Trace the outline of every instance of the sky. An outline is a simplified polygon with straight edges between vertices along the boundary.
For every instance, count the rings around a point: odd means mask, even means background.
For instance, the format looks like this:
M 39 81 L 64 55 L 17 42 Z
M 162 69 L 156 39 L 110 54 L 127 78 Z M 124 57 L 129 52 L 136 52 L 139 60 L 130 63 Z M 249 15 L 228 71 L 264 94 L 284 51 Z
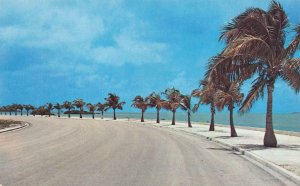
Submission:
M 253 0 L 219 0 L 123 0 L 68 0 L 13 0 L 0 0 L 0 105 L 15 103 L 41 105 L 47 102 L 61 102 L 81 98 L 91 103 L 104 102 L 103 98 L 110 92 L 118 94 L 127 103 L 123 109 L 129 112 L 138 111 L 130 107 L 131 101 L 136 95 L 147 96 L 153 91 L 161 92 L 168 88 L 174 87 L 178 89 L 184 94 L 190 94 L 192 90 L 198 87 L 200 81 L 203 77 L 208 59 L 221 51 L 224 46 L 223 42 L 218 40 L 223 26 L 236 16 L 250 7 L 268 8 L 271 1 Z M 275 86 L 273 112 L 280 113 L 299 112 L 300 97 L 282 81 L 278 80 Z M 300 0 L 281 0 L 280 2 L 286 11 L 292 27 L 300 23 L 300 15 L 298 11 Z M 251 112 L 256 113 L 264 113 L 266 109 L 266 98 L 256 102 Z M 250 82 L 246 82 L 242 88 L 243 93 L 248 93 Z M 209 112 L 208 106 L 202 106 L 199 112 Z M 289 39 L 293 35 L 292 31 L 288 30 Z

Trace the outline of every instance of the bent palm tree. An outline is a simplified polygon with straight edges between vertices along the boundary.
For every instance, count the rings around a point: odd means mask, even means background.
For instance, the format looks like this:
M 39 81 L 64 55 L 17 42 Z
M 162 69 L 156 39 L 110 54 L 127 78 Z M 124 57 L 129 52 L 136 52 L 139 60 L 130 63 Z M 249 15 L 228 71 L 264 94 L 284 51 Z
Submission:
M 73 101 L 74 105 L 80 110 L 80 118 L 82 118 L 83 111 L 84 109 L 83 108 L 85 104 L 86 103 L 82 100 L 84 99 L 77 99 Z
M 136 96 L 133 100 L 133 102 L 132 106 L 136 108 L 141 109 L 141 122 L 144 122 L 144 112 L 147 110 L 148 104 L 147 100 L 140 96 Z
M 124 106 L 125 102 L 119 102 L 120 98 L 120 97 L 115 94 L 111 93 L 109 93 L 107 98 L 105 98 L 106 102 L 105 105 L 107 105 L 107 109 L 112 108 L 113 110 L 113 119 L 116 120 L 116 115 L 115 110 L 118 109 L 122 110 L 123 108 L 123 104 Z
M 160 123 L 160 111 L 162 107 L 162 105 L 165 100 L 162 100 L 159 94 L 158 94 L 154 92 L 150 94 L 146 99 L 148 102 L 149 100 L 149 106 L 151 107 L 155 107 L 157 112 L 156 123 Z
M 103 114 L 105 110 L 106 112 L 107 106 L 106 105 L 99 102 L 98 102 L 96 106 L 97 106 L 97 111 L 100 111 L 101 113 L 101 119 L 103 119 Z
M 215 87 L 211 84 L 207 84 L 209 83 L 205 80 L 200 82 L 200 88 L 202 85 L 202 88 L 197 89 L 193 90 L 192 95 L 194 97 L 195 97 L 199 98 L 199 102 L 196 104 L 195 105 L 193 109 L 193 112 L 197 111 L 201 103 L 202 104 L 210 105 L 211 119 L 210 124 L 209 131 L 214 131 L 215 129 L 214 121 L 215 111 L 215 104 L 214 95 L 216 91 Z
M 166 96 L 167 100 L 162 103 L 163 109 L 164 107 L 167 111 L 168 110 L 172 111 L 172 125 L 175 125 L 175 115 L 176 111 L 180 104 L 181 96 L 180 91 L 174 88 L 168 88 L 161 94 L 164 94 Z
M 288 25 L 288 21 L 287 16 L 282 7 L 278 2 L 272 1 L 270 8 L 266 11 L 258 8 L 251 8 L 235 18 L 225 28 L 220 38 L 225 39 L 228 45 L 221 55 L 216 57 L 213 62 L 209 67 L 210 72 L 216 72 L 219 74 L 229 73 L 232 79 L 238 79 L 242 74 L 244 79 L 250 78 L 257 73 L 257 78 L 253 81 L 251 89 L 242 104 L 240 111 L 244 112 L 248 111 L 259 97 L 263 97 L 265 87 L 267 90 L 267 100 L 266 129 L 264 139 L 264 145 L 268 147 L 277 147 L 277 142 L 273 128 L 272 112 L 273 94 L 275 81 L 280 77 L 298 93 L 300 89 L 300 58 L 293 58 L 296 51 L 299 47 L 300 39 L 300 25 L 295 28 L 296 35 L 288 45 L 285 44 L 286 32 Z M 211 74 L 209 78 L 214 78 Z
M 218 88 L 215 95 L 216 105 L 219 110 L 221 110 L 226 106 L 227 106 L 229 111 L 230 111 L 230 121 L 231 137 L 237 137 L 237 134 L 234 126 L 233 117 L 233 112 L 234 106 L 235 104 L 239 105 L 242 101 L 243 97 L 243 95 L 244 94 L 240 93 L 240 89 L 241 83 L 238 81 L 231 82 L 229 81 L 224 81 L 216 86 L 218 87 Z
M 188 119 L 188 127 L 192 127 L 190 117 L 192 108 L 191 107 L 191 96 L 189 95 L 182 95 L 181 98 L 180 104 L 181 108 L 185 111 L 187 111 Z
M 67 109 L 68 111 L 68 116 L 70 119 L 70 113 L 72 108 L 73 110 L 74 106 L 71 102 L 67 101 L 66 100 L 63 104 L 63 108 Z
M 86 107 L 90 110 L 89 111 L 92 115 L 93 120 L 95 117 L 95 111 L 97 107 L 97 106 L 90 103 L 88 103 L 87 105 L 86 103 Z
M 54 107 L 57 111 L 58 117 L 60 117 L 61 109 L 62 109 L 62 105 L 61 105 L 58 103 L 57 102 L 54 106 Z

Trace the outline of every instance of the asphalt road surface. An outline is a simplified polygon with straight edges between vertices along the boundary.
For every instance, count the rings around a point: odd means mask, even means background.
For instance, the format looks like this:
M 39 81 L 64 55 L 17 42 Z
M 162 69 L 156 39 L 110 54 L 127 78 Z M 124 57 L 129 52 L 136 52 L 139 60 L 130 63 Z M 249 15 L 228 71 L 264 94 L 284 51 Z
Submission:
M 108 186 L 112 185 L 129 186 L 154 186 L 159 185 L 163 186 L 216 185 L 264 185 L 284 185 L 278 179 L 245 159 L 229 150 L 199 137 L 167 129 L 163 129 L 134 123 L 92 120 L 21 117 L 17 118 L 32 123 L 29 127 L 19 130 L 0 134 L 0 185 L 6 186 L 11 185 L 29 186 L 38 185 L 60 185 L 64 186 L 71 185 L 98 185 Z

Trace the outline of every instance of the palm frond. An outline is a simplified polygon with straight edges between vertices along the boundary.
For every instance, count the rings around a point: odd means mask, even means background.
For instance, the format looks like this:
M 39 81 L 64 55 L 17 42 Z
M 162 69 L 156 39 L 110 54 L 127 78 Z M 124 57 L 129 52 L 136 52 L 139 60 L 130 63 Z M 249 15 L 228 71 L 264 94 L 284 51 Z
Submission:
M 266 85 L 267 81 L 261 77 L 260 77 L 256 79 L 251 88 L 248 94 L 242 104 L 239 110 L 242 114 L 243 113 L 250 110 L 254 102 L 259 98 L 263 98 L 264 94 L 264 89 Z

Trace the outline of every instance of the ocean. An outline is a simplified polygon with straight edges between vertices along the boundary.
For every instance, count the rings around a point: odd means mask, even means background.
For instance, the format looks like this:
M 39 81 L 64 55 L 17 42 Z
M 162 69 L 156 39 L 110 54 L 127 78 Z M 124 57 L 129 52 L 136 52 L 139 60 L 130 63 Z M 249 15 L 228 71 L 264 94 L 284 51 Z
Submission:
M 273 114 L 273 121 L 274 129 L 279 130 L 289 131 L 300 132 L 300 113 L 291 113 L 287 114 Z M 234 124 L 237 126 L 244 126 L 260 128 L 265 128 L 265 114 L 248 113 L 243 115 L 234 114 Z M 192 124 L 194 124 L 206 122 L 210 122 L 210 113 L 196 113 L 191 115 Z M 215 118 L 215 124 L 229 124 L 229 113 L 216 113 Z M 116 114 L 117 118 L 134 118 L 139 119 L 141 115 L 140 113 L 132 113 L 118 112 Z M 176 112 L 176 121 L 185 122 L 187 121 L 187 114 L 182 112 Z M 172 112 L 161 112 L 160 115 L 161 121 L 166 120 L 172 120 Z M 156 113 L 144 113 L 145 120 L 149 119 L 156 120 Z M 112 118 L 112 113 L 104 113 L 104 118 Z M 96 114 L 95 117 L 100 118 L 100 114 Z M 83 117 L 91 117 L 91 115 L 83 115 Z

